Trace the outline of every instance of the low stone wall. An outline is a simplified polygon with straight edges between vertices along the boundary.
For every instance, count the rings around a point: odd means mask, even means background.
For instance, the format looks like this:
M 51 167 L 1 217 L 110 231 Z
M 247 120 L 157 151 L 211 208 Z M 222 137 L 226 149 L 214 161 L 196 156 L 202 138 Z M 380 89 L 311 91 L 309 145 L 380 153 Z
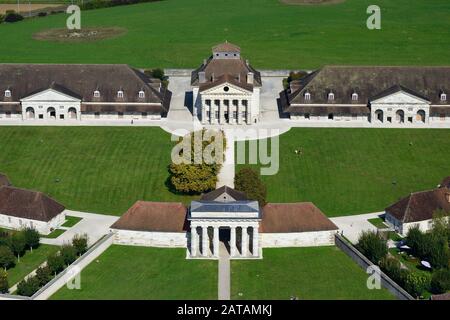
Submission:
M 127 245 L 141 246 L 156 247 L 169 247 L 173 248 L 177 247 L 186 248 L 187 246 L 187 236 L 186 232 L 145 232 L 141 231 L 119 230 L 113 230 L 114 236 L 113 240 L 114 244 Z
M 362 268 L 366 271 L 369 266 L 376 266 L 369 260 L 351 244 L 341 236 L 339 234 L 335 234 L 335 242 L 336 246 L 349 256 L 353 260 Z M 386 274 L 380 270 L 378 273 L 381 279 L 381 285 L 395 295 L 398 299 L 403 300 L 415 300 L 412 296 L 390 278 Z
M 88 265 L 99 256 L 107 249 L 113 244 L 113 238 L 114 234 L 110 233 L 100 240 L 95 244 L 83 255 L 79 258 L 67 268 L 59 274 L 53 279 L 32 296 L 31 299 L 36 300 L 46 300 L 63 287 L 66 283 L 72 279 L 74 275 L 69 271 L 76 267 L 80 273 L 87 265 Z
M 334 235 L 336 231 L 332 229 L 332 231 L 305 232 L 293 233 L 260 233 L 261 246 L 264 248 L 297 247 L 323 246 L 334 245 Z

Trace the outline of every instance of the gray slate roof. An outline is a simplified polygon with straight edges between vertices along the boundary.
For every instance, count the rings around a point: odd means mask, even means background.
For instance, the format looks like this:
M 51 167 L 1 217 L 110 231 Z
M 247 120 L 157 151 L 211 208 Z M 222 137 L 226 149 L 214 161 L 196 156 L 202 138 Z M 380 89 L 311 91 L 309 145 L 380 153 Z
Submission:
M 191 201 L 191 211 L 196 212 L 259 212 L 259 206 L 257 201 L 244 201 L 226 202 L 204 201 Z
M 23 98 L 50 88 L 80 99 L 84 102 L 102 102 L 106 104 L 115 102 L 157 104 L 162 105 L 162 111 L 168 111 L 171 96 L 170 91 L 163 88 L 159 91 L 152 82 L 154 81 L 138 70 L 125 65 L 71 64 L 0 64 L 0 102 L 18 102 Z M 3 93 L 6 89 L 11 90 L 12 98 L 5 97 Z M 124 93 L 124 98 L 118 98 L 116 93 L 121 89 Z M 93 94 L 95 90 L 100 91 L 100 98 L 95 98 Z M 145 98 L 138 98 L 141 90 L 145 92 Z M 11 104 L 4 107 L 11 108 Z
M 450 95 L 450 67 L 419 67 L 359 66 L 326 66 L 314 72 L 305 77 L 298 83 L 299 87 L 292 91 L 288 90 L 281 93 L 281 104 L 284 112 L 295 112 L 298 104 L 304 104 L 319 105 L 319 107 L 337 108 L 335 104 L 344 104 L 349 106 L 356 105 L 366 105 L 375 99 L 393 92 L 401 88 L 408 92 L 425 99 L 436 105 L 447 104 L 440 101 L 440 94 L 444 92 Z M 328 101 L 328 95 L 332 91 L 335 95 L 334 101 Z M 358 101 L 352 101 L 352 93 L 358 93 Z M 305 100 L 305 92 L 311 93 L 311 100 Z M 356 106 L 353 108 L 366 108 L 360 106 Z

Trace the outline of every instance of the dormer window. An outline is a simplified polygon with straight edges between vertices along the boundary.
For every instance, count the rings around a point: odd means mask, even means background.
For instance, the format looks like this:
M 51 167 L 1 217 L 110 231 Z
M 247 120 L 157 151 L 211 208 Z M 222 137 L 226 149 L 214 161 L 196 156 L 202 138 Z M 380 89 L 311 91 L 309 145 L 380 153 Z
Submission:
M 358 99 L 358 94 L 357 93 L 353 93 L 352 96 L 352 101 L 357 101 Z
M 11 97 L 11 92 L 9 89 L 5 90 L 4 95 L 4 96 L 8 98 Z
M 441 101 L 447 101 L 447 97 L 446 93 L 441 93 L 440 98 Z
M 119 98 L 123 98 L 124 96 L 124 92 L 121 90 L 120 89 L 117 93 L 117 97 Z
M 140 92 L 139 90 L 139 98 L 145 98 L 145 92 L 141 90 Z
M 304 97 L 306 101 L 310 101 L 311 99 L 311 94 L 308 92 L 306 92 L 304 96 Z
M 328 99 L 329 101 L 333 101 L 335 98 L 335 94 L 332 92 L 331 91 L 328 95 Z
M 94 96 L 94 98 L 99 98 L 100 96 L 100 92 L 97 90 L 95 90 L 93 94 Z

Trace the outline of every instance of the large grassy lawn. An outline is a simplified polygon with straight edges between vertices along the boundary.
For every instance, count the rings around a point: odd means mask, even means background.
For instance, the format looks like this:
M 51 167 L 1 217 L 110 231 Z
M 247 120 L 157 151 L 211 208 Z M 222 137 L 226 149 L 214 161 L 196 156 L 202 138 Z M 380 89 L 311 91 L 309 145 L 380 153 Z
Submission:
M 386 207 L 411 192 L 435 188 L 444 177 L 450 175 L 450 130 L 394 129 L 340 129 L 294 128 L 280 137 L 280 168 L 276 175 L 263 177 L 268 189 L 268 202 L 284 202 L 313 201 L 327 216 L 335 216 L 382 211 Z M 300 156 L 294 152 L 301 148 L 304 153 Z
M 450 64 L 450 20 L 448 16 L 450 5 L 449 0 L 380 0 L 375 3 L 382 9 L 382 30 L 368 30 L 366 26 L 368 6 L 374 4 L 372 0 L 348 0 L 340 4 L 326 5 L 293 6 L 284 4 L 277 0 L 166 0 L 160 2 L 116 7 L 82 12 L 82 27 L 105 26 L 116 26 L 128 29 L 127 34 L 117 38 L 93 42 L 69 44 L 33 40 L 33 33 L 51 28 L 65 28 L 67 15 L 59 14 L 12 24 L 0 24 L 0 37 L 2 41 L 0 62 L 125 63 L 140 67 L 196 67 L 209 54 L 211 46 L 226 40 L 237 43 L 242 47 L 244 55 L 258 68 L 308 69 L 327 64 L 423 65 L 439 65 Z
M 217 261 L 207 260 L 185 260 L 186 249 L 164 249 L 113 245 L 85 269 L 81 272 L 81 290 L 70 290 L 64 287 L 54 295 L 51 299 L 161 299 L 165 300 L 192 299 L 217 299 Z
M 38 248 L 32 251 L 27 251 L 24 256 L 20 258 L 20 262 L 16 262 L 16 267 L 7 270 L 8 276 L 8 281 L 10 287 L 22 280 L 24 277 L 37 268 L 46 261 L 49 254 L 56 252 L 60 248 L 57 246 L 41 244 Z
M 324 299 L 328 300 L 341 299 L 362 299 L 366 300 L 379 299 L 395 299 L 387 290 L 369 290 L 366 285 L 368 275 L 354 262 L 346 255 L 336 247 L 309 247 L 303 248 L 264 249 L 264 259 L 257 261 L 232 261 L 231 267 L 232 271 L 231 294 L 233 299 L 250 299 L 255 300 L 274 299 L 287 300 L 294 296 L 300 299 Z
M 170 162 L 170 154 L 172 146 L 169 135 L 159 128 L 139 127 L 128 128 L 88 127 L 0 127 L 0 172 L 7 174 L 15 186 L 37 190 L 47 193 L 70 209 L 97 213 L 122 214 L 137 200 L 161 201 L 178 201 L 187 202 L 191 197 L 174 195 L 164 184 L 169 175 L 167 168 Z

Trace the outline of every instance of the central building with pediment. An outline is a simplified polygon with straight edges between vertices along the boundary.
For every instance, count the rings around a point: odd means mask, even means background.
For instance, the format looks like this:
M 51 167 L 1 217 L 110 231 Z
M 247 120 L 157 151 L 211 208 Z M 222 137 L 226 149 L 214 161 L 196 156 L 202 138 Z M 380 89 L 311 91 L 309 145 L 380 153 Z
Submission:
M 226 42 L 212 48 L 212 55 L 209 59 L 205 59 L 202 65 L 197 69 L 192 72 L 191 83 L 193 91 L 193 114 L 199 118 L 203 124 L 232 124 L 247 125 L 257 123 L 260 119 L 260 93 L 262 85 L 261 77 L 260 73 L 251 66 L 248 61 L 243 59 L 239 47 L 230 43 Z

